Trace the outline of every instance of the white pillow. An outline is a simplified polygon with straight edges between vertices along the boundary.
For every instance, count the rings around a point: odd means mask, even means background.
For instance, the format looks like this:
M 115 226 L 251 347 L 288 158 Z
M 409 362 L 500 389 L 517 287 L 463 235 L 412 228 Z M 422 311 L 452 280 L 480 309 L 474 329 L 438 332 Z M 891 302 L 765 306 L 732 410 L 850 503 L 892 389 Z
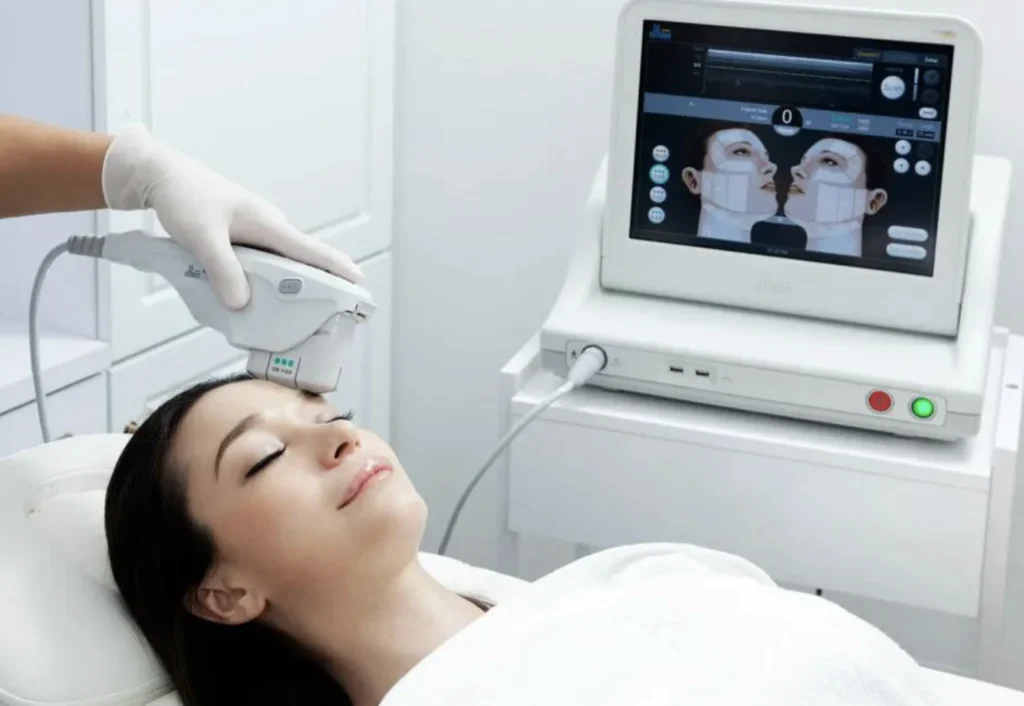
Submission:
M 93 489 L 59 494 L 38 504 L 28 515 L 29 527 L 47 542 L 53 551 L 61 556 L 86 577 L 111 591 L 117 591 L 108 559 L 103 518 L 104 514 L 105 489 Z
M 0 704 L 41 706 L 47 704 L 103 706 L 110 704 L 145 704 L 169 691 L 168 680 L 128 616 L 110 579 L 102 527 L 103 494 L 113 466 L 128 438 L 124 435 L 87 435 L 56 441 L 0 459 L 0 627 Z

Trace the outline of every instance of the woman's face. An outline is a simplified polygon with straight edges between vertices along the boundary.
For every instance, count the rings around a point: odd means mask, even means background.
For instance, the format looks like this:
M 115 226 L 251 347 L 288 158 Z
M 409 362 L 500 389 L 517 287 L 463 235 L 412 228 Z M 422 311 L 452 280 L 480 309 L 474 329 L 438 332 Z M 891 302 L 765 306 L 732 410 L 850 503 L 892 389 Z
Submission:
M 174 440 L 172 467 L 184 475 L 186 501 L 192 519 L 210 533 L 215 544 L 217 569 L 223 580 L 240 585 L 271 601 L 289 592 L 328 582 L 341 589 L 354 575 L 371 579 L 382 572 L 399 569 L 415 559 L 426 519 L 426 508 L 390 447 L 376 435 L 352 425 L 322 399 L 267 382 L 253 380 L 224 385 L 205 394 L 187 414 Z
M 741 128 L 730 128 L 716 131 L 707 139 L 702 171 L 699 175 L 692 166 L 683 170 L 683 182 L 693 194 L 700 194 L 702 201 L 731 212 L 753 215 L 770 216 L 778 209 L 775 180 L 777 165 L 771 161 L 767 148 L 752 130 Z

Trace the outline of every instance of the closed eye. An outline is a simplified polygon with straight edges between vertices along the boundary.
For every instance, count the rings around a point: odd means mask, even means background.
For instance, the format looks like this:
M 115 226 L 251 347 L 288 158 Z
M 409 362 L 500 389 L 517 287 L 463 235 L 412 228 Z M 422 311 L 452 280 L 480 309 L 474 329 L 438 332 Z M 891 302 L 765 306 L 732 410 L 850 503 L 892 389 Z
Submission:
M 284 447 L 267 455 L 250 468 L 244 477 L 247 479 L 255 475 L 279 458 L 283 455 L 287 447 Z M 332 423 L 336 421 L 351 421 L 355 415 L 351 410 L 343 414 L 334 416 L 322 423 Z
M 282 448 L 268 455 L 259 461 L 246 473 L 245 478 L 247 479 L 255 475 L 284 454 L 285 448 Z

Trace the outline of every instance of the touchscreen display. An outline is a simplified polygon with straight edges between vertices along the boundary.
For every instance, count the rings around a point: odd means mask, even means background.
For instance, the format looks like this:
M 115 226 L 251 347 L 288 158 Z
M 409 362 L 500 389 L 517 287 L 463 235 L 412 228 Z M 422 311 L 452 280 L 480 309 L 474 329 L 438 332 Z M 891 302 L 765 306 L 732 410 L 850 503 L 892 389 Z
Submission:
M 943 163 L 944 132 L 953 49 L 946 46 L 647 21 L 644 26 L 630 238 L 932 276 Z

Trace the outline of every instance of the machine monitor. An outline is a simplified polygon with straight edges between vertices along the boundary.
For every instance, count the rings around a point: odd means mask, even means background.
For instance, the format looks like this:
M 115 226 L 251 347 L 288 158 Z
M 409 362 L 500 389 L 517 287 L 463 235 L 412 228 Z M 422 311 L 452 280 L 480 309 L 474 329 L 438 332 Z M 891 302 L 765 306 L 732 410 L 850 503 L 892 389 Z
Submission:
M 970 186 L 979 43 L 974 30 L 958 19 L 786 6 L 661 1 L 632 2 L 620 20 L 615 114 L 603 251 L 602 284 L 608 287 L 941 334 L 955 334 L 970 220 L 967 199 Z

